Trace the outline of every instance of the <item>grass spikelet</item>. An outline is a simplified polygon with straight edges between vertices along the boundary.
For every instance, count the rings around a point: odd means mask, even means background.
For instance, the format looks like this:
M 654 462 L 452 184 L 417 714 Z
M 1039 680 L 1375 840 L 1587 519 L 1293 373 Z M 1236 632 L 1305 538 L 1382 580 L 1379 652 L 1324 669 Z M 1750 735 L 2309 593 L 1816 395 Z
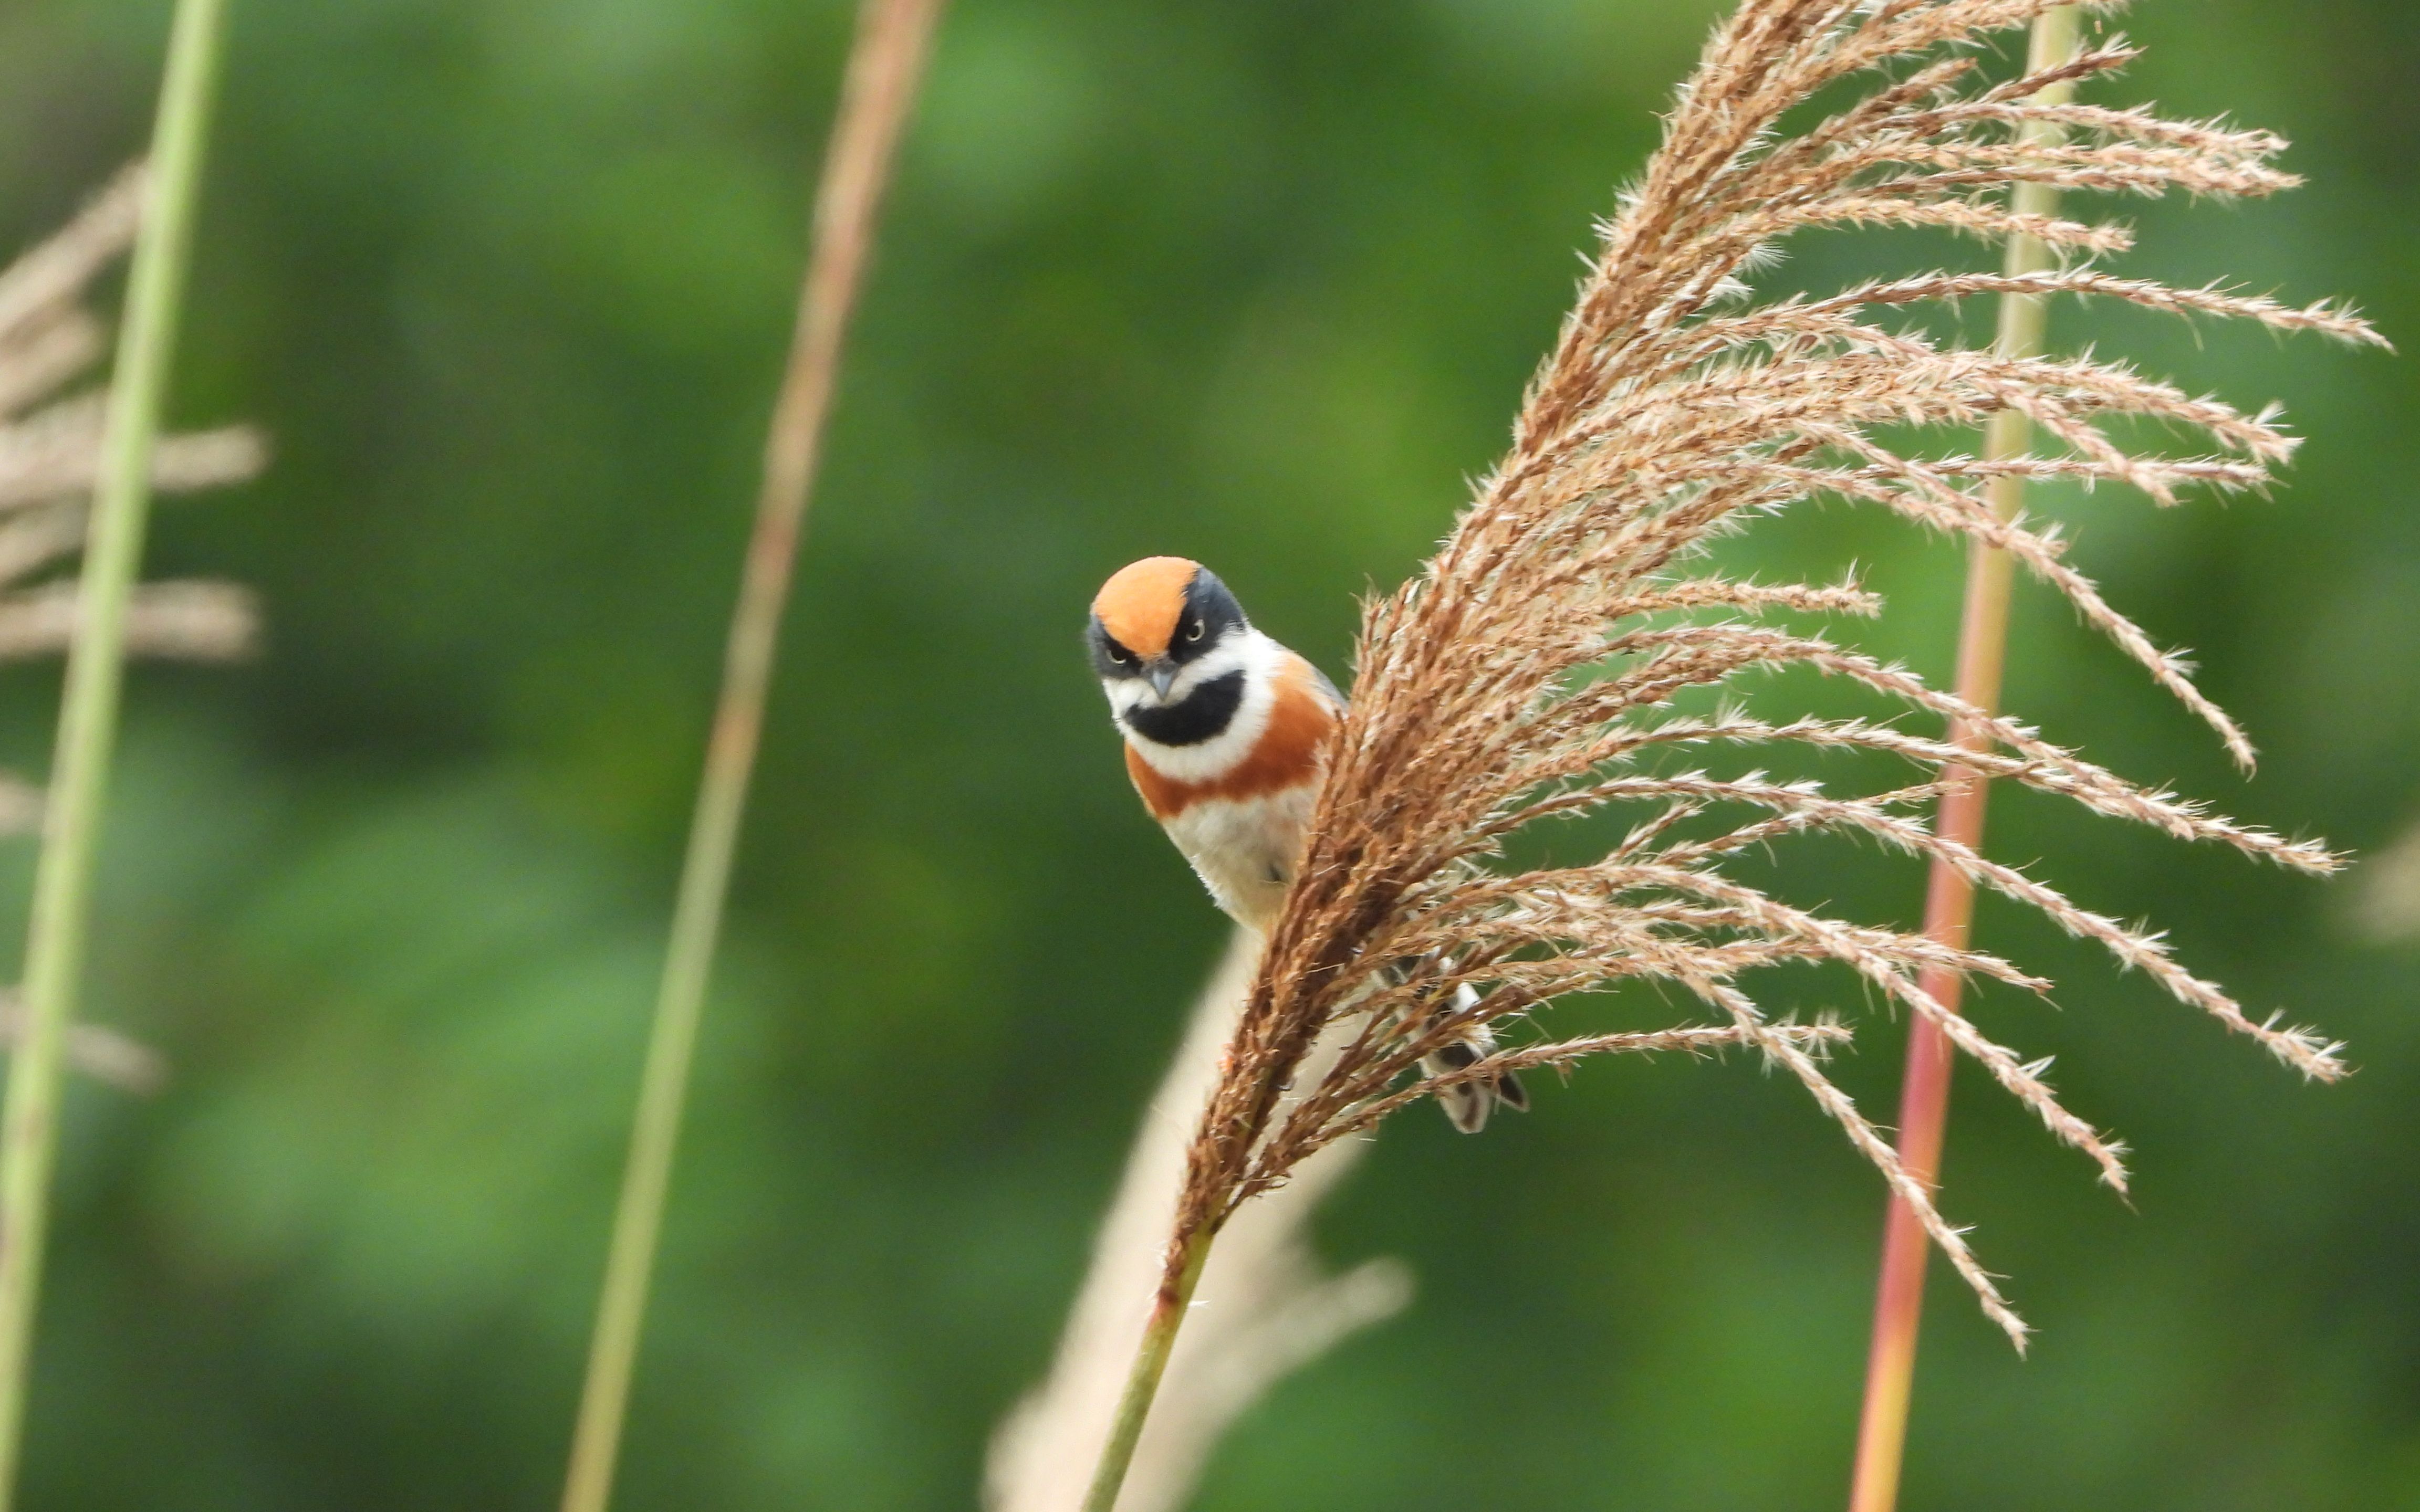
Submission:
M 73 388 L 105 351 L 107 328 L 85 306 L 92 283 L 132 249 L 139 224 L 146 177 L 137 163 L 119 172 L 70 223 L 0 270 L 0 663 L 54 656 L 70 651 L 77 635 L 83 594 L 76 579 L 54 574 L 84 549 L 89 531 L 90 501 L 101 475 L 107 394 Z M 121 630 L 126 656 L 223 661 L 249 654 L 257 639 L 257 610 L 248 589 L 220 581 L 151 581 L 132 585 Z M 158 492 L 184 492 L 241 482 L 258 473 L 266 459 L 265 440 L 250 426 L 230 426 L 209 431 L 162 436 L 151 447 L 150 485 Z M 155 1050 L 100 1026 L 70 1023 L 62 1052 L 69 1067 L 131 1092 L 154 1092 L 166 1078 L 166 1064 Z M 0 834 L 32 834 L 42 823 L 43 794 L 29 781 L 0 772 Z M 18 994 L 0 995 L 0 1044 L 16 1045 L 27 1036 L 28 1017 Z
M 0 662 L 60 654 L 70 648 L 76 629 L 80 594 L 72 579 L 44 576 L 70 561 L 86 544 L 91 497 L 101 472 L 107 394 L 72 387 L 103 354 L 106 328 L 84 304 L 92 283 L 132 248 L 146 179 L 138 163 L 123 170 L 65 226 L 0 271 Z M 127 608 L 124 634 L 129 656 L 223 661 L 250 652 L 256 635 L 256 615 L 250 593 L 233 583 L 196 581 L 137 583 Z M 259 432 L 246 425 L 159 437 L 150 453 L 150 486 L 160 492 L 187 492 L 245 481 L 260 471 L 268 451 Z M 0 804 L 0 829 L 28 827 L 37 811 Z

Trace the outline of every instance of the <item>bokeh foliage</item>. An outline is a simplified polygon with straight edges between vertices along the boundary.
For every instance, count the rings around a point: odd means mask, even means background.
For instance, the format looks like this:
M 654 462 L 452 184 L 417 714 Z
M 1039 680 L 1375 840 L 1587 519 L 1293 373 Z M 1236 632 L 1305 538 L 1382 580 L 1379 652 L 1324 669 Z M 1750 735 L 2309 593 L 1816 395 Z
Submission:
M 280 454 L 262 483 L 161 519 L 154 563 L 259 588 L 271 649 L 242 671 L 141 671 L 106 877 L 95 1012 L 162 1043 L 178 1074 L 156 1103 L 76 1089 L 32 1429 L 33 1506 L 457 1508 L 545 1505 L 560 1470 L 651 983 L 847 13 L 829 2 L 242 0 L 175 420 L 261 422 Z M 1131 1123 L 1222 926 L 1132 799 L 1074 637 L 1092 587 L 1133 555 L 1175 550 L 1215 562 L 1265 626 L 1342 674 L 1357 591 L 1407 571 L 1486 463 L 1568 294 L 1587 224 L 1641 159 L 1712 6 L 1546 0 L 1130 7 L 1096 0 L 964 0 L 947 23 L 852 359 L 791 626 L 638 1395 L 622 1506 L 908 1510 L 969 1505 L 987 1427 L 1043 1365 Z M 2060 1011 L 1989 994 L 1978 1010 L 2005 1039 L 2061 1057 L 2061 1087 L 2138 1147 L 2138 1213 L 1979 1087 L 1953 1113 L 1947 1197 L 2044 1336 L 2024 1364 L 1944 1285 L 1919 1374 L 1910 1506 L 2420 1508 L 2419 945 L 2365 939 L 2345 886 L 2308 885 L 2018 797 L 1997 803 L 1993 849 L 2064 880 L 2087 906 L 2157 917 L 2195 968 L 2352 1039 L 2361 1075 L 2325 1093 L 1988 904 L 1981 936 L 2063 977 Z M 1794 1088 L 1734 1063 L 1600 1066 L 1476 1141 L 1424 1115 L 1397 1121 L 1324 1226 L 1337 1254 L 1408 1257 L 1422 1297 L 1249 1417 L 1204 1488 L 1203 1510 L 1822 1506 L 1845 1486 L 1882 1192 Z M 2011 705 L 2098 760 L 2213 796 L 2246 818 L 2371 850 L 2420 819 L 2420 369 L 2406 362 L 2062 309 L 2052 327 L 2245 402 L 2281 395 L 2310 443 L 2277 500 L 2161 515 L 2128 498 L 2055 499 L 2116 601 L 2200 660 L 2267 755 L 2245 786 L 2205 735 L 2038 594 L 2021 594 Z M 2385 0 L 2143 0 L 2132 95 L 2284 131 L 2311 186 L 2272 205 L 2149 208 L 2130 270 L 2358 299 L 2407 347 L 2420 340 L 2415 14 Z M 0 15 L 0 240 L 23 243 L 142 140 L 164 7 L 21 0 Z M 1727 548 L 1777 575 L 1858 561 L 1895 608 L 1865 644 L 1947 671 L 1958 556 L 1837 507 L 1764 526 Z M 1913 920 L 1921 877 L 1853 853 L 1797 853 L 1802 892 Z M 56 679 L 0 681 L 0 758 L 39 764 Z M 1900 1030 L 1875 1014 L 1842 1078 L 1886 1109 Z M 1837 281 L 1881 253 L 1842 240 L 1799 248 L 1780 278 Z M 1775 983 L 1783 1006 L 1862 1008 L 1854 987 L 1818 976 Z M 12 911 L 31 857 L 5 859 Z

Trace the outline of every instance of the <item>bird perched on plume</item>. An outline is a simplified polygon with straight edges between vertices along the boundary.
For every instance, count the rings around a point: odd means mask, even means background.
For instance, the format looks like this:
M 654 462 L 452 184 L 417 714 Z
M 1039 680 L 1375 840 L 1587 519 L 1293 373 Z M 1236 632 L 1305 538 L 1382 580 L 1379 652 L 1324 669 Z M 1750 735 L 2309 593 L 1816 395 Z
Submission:
M 1087 636 L 1093 661 L 1125 741 L 1127 770 L 1142 800 L 1229 917 L 1264 936 L 1281 912 L 1323 779 L 1327 748 L 1344 713 L 1345 699 L 1313 664 L 1250 625 L 1233 594 L 1216 575 L 1189 559 L 1155 556 L 1131 563 L 1110 578 L 1094 600 Z M 1455 1085 L 1437 1094 L 1450 1120 L 1465 1133 L 1481 1131 L 1497 1103 L 1526 1110 L 1528 1095 L 1511 1073 L 1491 1080 Z M 1432 1076 L 1467 1066 L 1494 1050 L 1493 1037 L 1480 1025 L 1467 1038 L 1423 1060 Z M 1473 988 L 1463 986 L 1456 1007 L 1469 1007 Z

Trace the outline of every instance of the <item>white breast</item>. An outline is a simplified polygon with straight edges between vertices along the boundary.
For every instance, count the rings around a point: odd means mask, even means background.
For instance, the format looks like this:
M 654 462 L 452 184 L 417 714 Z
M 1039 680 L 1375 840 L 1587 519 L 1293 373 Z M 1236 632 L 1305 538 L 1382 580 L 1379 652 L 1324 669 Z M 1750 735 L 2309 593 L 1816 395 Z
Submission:
M 1316 774 L 1293 787 L 1242 797 L 1196 796 L 1162 825 L 1224 911 L 1248 927 L 1265 933 L 1281 910 L 1317 796 Z M 1187 667 L 1170 690 L 1169 702 L 1180 702 L 1204 682 L 1239 671 L 1245 675 L 1242 700 L 1225 730 L 1197 744 L 1172 747 L 1154 741 L 1120 723 L 1133 755 L 1166 779 L 1189 786 L 1215 784 L 1248 762 L 1270 727 L 1280 680 L 1303 675 L 1292 652 L 1249 625 Z M 1156 698 L 1133 679 L 1104 684 L 1118 714 Z
M 1246 926 L 1265 933 L 1280 911 L 1317 794 L 1316 783 L 1307 783 L 1249 799 L 1205 799 L 1195 802 L 1163 826 L 1225 912 Z

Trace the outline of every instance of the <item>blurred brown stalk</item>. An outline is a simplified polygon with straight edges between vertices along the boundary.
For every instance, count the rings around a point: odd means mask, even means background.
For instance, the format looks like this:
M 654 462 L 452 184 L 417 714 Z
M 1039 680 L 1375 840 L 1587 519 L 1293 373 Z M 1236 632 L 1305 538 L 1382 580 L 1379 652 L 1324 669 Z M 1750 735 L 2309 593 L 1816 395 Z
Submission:
M 692 1059 L 772 674 L 775 651 L 846 333 L 901 134 L 916 95 L 942 0 L 863 0 L 815 201 L 812 242 L 789 357 L 768 425 L 761 485 L 677 896 L 562 1502 L 565 1512 L 603 1512 L 608 1504 Z

